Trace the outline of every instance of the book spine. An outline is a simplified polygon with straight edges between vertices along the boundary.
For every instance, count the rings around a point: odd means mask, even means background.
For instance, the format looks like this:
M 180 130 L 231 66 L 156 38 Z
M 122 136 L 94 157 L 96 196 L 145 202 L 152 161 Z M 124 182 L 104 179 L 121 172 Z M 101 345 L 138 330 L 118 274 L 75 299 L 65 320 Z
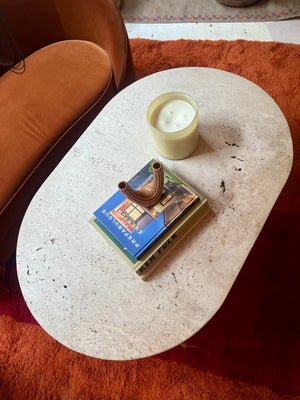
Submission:
M 170 234 L 152 254 L 149 254 L 149 257 L 145 260 L 143 262 L 135 271 L 144 280 L 150 275 L 168 253 L 170 250 L 172 248 L 181 240 L 195 227 L 196 223 L 199 223 L 209 212 L 209 206 L 201 213 L 196 215 L 189 221 L 185 224 L 183 224 L 175 231 Z
M 150 256 L 139 268 L 136 272 L 140 275 L 143 275 L 148 268 L 155 264 L 158 260 L 159 259 L 161 260 L 163 256 L 167 253 L 169 249 L 174 243 L 178 238 L 179 232 L 175 232 L 155 251 L 155 253 Z

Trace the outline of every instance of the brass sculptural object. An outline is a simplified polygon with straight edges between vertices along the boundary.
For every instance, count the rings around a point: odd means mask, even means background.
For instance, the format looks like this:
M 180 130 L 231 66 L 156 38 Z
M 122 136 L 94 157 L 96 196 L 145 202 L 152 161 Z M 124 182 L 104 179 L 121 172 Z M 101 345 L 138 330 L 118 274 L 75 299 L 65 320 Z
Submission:
M 150 207 L 154 205 L 159 201 L 161 197 L 163 192 L 164 180 L 164 173 L 163 166 L 161 162 L 155 161 L 152 166 L 153 175 L 153 179 L 151 183 L 141 189 L 137 190 L 132 189 L 129 184 L 125 181 L 120 182 L 118 185 L 118 189 L 130 200 L 142 206 L 146 207 Z

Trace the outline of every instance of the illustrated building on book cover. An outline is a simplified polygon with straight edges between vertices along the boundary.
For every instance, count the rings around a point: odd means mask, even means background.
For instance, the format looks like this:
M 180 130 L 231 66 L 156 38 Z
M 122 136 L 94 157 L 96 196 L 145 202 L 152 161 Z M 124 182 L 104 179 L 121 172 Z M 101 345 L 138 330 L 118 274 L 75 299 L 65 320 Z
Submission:
M 166 248 L 176 241 L 180 232 L 186 231 L 187 226 L 207 209 L 207 200 L 164 166 L 164 187 L 163 194 L 160 200 L 154 207 L 145 208 L 129 200 L 119 191 L 115 193 L 100 207 L 94 213 L 94 217 L 89 221 L 121 255 L 134 270 L 144 276 L 146 268 L 155 261 L 165 253 Z M 152 171 L 152 164 L 157 160 L 150 160 L 128 183 L 133 189 L 137 190 L 150 184 L 153 178 Z

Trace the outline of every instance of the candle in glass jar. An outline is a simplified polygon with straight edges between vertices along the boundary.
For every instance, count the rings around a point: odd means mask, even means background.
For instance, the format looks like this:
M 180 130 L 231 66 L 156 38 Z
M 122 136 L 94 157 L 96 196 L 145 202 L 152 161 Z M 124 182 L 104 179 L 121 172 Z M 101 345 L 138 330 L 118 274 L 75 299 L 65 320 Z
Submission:
M 188 157 L 196 148 L 198 144 L 199 138 L 198 106 L 194 99 L 184 92 L 170 92 L 161 95 L 152 101 L 147 110 L 147 118 L 151 131 L 153 140 L 157 150 L 162 156 L 171 159 L 180 159 Z
M 192 105 L 185 101 L 180 99 L 172 99 L 164 104 L 160 110 L 157 120 L 156 128 L 163 132 L 167 132 L 171 133 L 174 132 L 179 131 L 187 127 L 193 120 L 195 116 L 196 112 Z

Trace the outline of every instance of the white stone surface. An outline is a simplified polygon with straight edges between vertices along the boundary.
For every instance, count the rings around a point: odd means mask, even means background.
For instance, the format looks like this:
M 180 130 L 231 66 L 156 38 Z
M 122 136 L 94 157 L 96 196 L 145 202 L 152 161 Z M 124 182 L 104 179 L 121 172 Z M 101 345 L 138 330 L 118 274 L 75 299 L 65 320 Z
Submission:
M 175 40 L 179 39 L 212 40 L 234 40 L 238 39 L 264 41 L 268 41 L 272 40 L 267 24 L 263 22 L 255 22 L 215 23 L 157 23 L 153 24 L 133 23 L 125 23 L 129 38 L 142 38 L 158 40 Z
M 164 351 L 185 341 L 207 323 L 223 303 L 289 174 L 292 162 L 292 145 L 288 124 L 275 102 L 258 86 L 236 75 L 219 70 L 202 68 L 179 68 L 158 73 L 138 81 L 119 93 L 103 110 L 38 191 L 26 214 L 21 227 L 17 250 L 17 271 L 23 295 L 34 317 L 49 334 L 67 347 L 91 356 L 106 359 L 131 359 L 149 356 Z M 148 281 L 142 281 L 120 257 L 87 222 L 94 212 L 116 189 L 119 181 L 128 179 L 154 156 L 208 197 L 213 214 L 179 244 L 164 260 Z M 147 107 L 155 97 L 165 92 L 175 90 L 185 91 L 194 97 L 199 106 L 201 136 L 198 148 L 189 159 L 177 161 L 164 160 L 155 150 L 146 118 Z
M 300 18 L 282 21 L 264 22 L 236 22 L 232 23 L 228 22 L 222 23 L 156 23 L 152 24 L 136 23 L 126 23 L 126 27 L 129 38 L 141 38 L 159 40 L 174 40 L 183 39 L 206 40 L 235 40 L 239 39 L 257 41 L 276 41 L 288 43 L 300 44 Z
M 273 41 L 285 42 L 286 43 L 300 44 L 300 18 L 290 20 L 271 22 L 267 22 L 267 27 L 271 35 Z

